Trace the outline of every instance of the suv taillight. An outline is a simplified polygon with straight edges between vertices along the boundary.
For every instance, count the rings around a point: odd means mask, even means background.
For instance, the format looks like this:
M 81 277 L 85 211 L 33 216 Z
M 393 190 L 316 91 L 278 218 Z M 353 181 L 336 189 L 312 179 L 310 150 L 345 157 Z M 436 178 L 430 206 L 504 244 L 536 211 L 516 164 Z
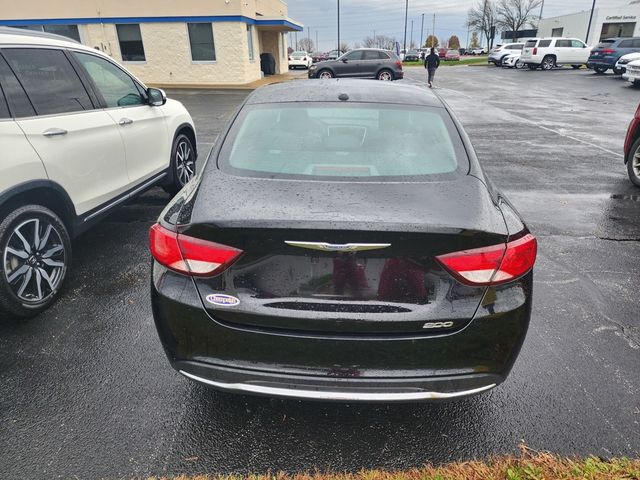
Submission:
M 154 224 L 150 230 L 150 250 L 155 260 L 166 267 L 179 273 L 187 275 L 206 277 L 217 275 L 223 272 L 240 257 L 243 252 L 235 248 L 187 236 L 170 231 L 159 224 Z
M 605 49 L 601 51 L 601 53 L 606 55 L 609 54 L 614 54 L 615 52 L 615 50 L 611 49 Z
M 537 55 L 538 49 L 539 48 L 535 47 L 534 46 L 532 54 L 535 55 Z
M 402 70 L 402 61 L 398 60 L 396 60 L 395 64 L 398 69 Z
M 533 268 L 537 253 L 537 241 L 533 235 L 528 234 L 520 239 L 504 244 L 447 254 L 436 257 L 443 267 L 462 283 L 473 286 L 496 285 L 512 281 L 524 275 Z

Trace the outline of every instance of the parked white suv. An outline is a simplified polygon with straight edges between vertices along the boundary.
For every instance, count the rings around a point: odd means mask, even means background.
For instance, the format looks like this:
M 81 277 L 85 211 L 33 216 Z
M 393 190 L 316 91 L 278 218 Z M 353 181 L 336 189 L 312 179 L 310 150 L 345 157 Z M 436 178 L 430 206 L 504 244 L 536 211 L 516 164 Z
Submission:
M 0 310 L 19 316 L 34 315 L 49 306 L 59 294 L 71 261 L 71 239 L 84 231 L 115 207 L 152 186 L 161 185 L 174 193 L 194 176 L 197 155 L 195 129 L 190 115 L 179 102 L 167 100 L 162 90 L 149 88 L 106 55 L 68 39 L 50 34 L 0 27 L 0 254 L 2 261 L 0 276 Z
M 521 55 L 520 60 L 533 70 L 539 67 L 545 70 L 550 70 L 557 66 L 566 65 L 570 65 L 576 69 L 587 64 L 591 50 L 585 43 L 578 39 L 570 38 L 542 38 L 538 39 L 532 39 L 526 42 Z

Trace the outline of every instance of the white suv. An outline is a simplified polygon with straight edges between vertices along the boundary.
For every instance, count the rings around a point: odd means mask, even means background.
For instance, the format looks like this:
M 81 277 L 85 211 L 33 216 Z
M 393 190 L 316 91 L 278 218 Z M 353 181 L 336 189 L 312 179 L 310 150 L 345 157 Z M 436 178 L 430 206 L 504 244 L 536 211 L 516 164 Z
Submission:
M 532 39 L 526 42 L 521 55 L 520 60 L 533 70 L 539 67 L 545 70 L 550 70 L 557 66 L 566 65 L 570 65 L 575 69 L 579 69 L 582 65 L 586 65 L 590 55 L 591 50 L 585 43 L 578 39 L 570 38 L 542 38 L 540 39 Z
M 71 239 L 84 231 L 119 204 L 155 185 L 160 185 L 175 193 L 194 175 L 197 156 L 195 130 L 191 116 L 179 102 L 167 100 L 162 90 L 149 88 L 106 55 L 68 39 L 50 34 L 0 27 L 0 259 L 0 318 L 3 311 L 18 316 L 34 315 L 49 306 L 59 294 L 71 260 Z

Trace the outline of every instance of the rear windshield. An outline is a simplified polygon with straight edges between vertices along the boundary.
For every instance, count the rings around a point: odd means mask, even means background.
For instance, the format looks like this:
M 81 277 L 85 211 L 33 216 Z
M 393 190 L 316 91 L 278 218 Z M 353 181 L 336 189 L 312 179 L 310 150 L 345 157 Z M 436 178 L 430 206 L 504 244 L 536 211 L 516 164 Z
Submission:
M 610 47 L 614 42 L 615 44 L 615 40 L 603 40 L 595 47 L 598 48 L 605 48 Z
M 469 164 L 465 149 L 456 128 L 446 109 L 387 104 L 283 103 L 246 106 L 239 114 L 223 144 L 218 162 L 220 169 L 236 175 L 271 178 L 350 180 L 370 181 L 424 181 L 456 178 L 467 173 Z
M 296 51 L 291 54 L 293 58 L 301 58 L 305 56 L 306 56 L 306 52 L 300 51 Z
M 537 40 L 530 40 L 525 43 L 525 47 L 535 47 L 537 42 Z

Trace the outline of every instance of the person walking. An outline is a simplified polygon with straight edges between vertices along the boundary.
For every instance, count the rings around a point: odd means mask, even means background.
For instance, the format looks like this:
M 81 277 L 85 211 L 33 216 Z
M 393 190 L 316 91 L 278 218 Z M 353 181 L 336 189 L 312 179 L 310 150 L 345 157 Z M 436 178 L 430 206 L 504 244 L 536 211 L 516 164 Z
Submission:
M 435 48 L 430 48 L 430 54 L 425 58 L 424 65 L 428 72 L 428 80 L 429 88 L 433 88 L 433 83 L 436 70 L 440 64 L 440 60 L 439 55 L 435 52 Z

